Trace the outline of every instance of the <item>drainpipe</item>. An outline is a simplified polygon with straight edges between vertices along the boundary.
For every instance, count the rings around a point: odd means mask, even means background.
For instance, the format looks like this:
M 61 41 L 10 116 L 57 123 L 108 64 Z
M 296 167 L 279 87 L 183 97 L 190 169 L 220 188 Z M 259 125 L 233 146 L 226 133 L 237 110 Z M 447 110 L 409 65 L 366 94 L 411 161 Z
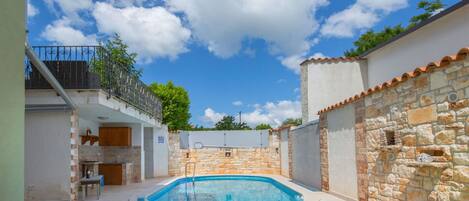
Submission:
M 25 42 L 25 52 L 27 56 L 40 73 L 48 82 L 58 94 L 62 97 L 65 102 L 72 110 L 76 110 L 77 108 L 75 104 L 71 98 L 65 91 L 61 85 L 56 79 L 47 67 L 37 56 L 27 42 L 26 44 Z

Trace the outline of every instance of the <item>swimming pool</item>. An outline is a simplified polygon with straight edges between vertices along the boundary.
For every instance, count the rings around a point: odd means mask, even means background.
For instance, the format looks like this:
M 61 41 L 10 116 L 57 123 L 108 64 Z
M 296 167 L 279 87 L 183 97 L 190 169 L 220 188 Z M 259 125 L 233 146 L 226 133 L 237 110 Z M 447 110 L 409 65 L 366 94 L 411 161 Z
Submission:
M 257 176 L 234 176 L 228 175 L 226 176 L 205 176 L 195 177 L 195 184 L 192 183 L 192 178 L 181 178 L 171 183 L 160 190 L 147 197 L 147 201 L 231 201 L 303 201 L 301 194 L 270 178 Z

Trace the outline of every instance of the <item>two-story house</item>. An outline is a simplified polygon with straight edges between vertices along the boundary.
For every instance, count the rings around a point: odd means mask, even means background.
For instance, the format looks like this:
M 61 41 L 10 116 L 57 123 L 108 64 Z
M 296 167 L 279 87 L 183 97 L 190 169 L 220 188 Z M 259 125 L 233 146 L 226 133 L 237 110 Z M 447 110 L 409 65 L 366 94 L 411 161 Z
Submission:
M 104 184 L 123 185 L 133 182 L 141 182 L 146 178 L 167 175 L 168 156 L 167 147 L 167 129 L 162 123 L 162 106 L 160 101 L 139 78 L 128 72 L 124 66 L 111 58 L 110 53 L 99 46 L 38 46 L 28 49 L 25 64 L 25 86 L 26 90 L 25 125 L 25 200 L 77 200 L 81 179 L 88 175 L 104 175 Z

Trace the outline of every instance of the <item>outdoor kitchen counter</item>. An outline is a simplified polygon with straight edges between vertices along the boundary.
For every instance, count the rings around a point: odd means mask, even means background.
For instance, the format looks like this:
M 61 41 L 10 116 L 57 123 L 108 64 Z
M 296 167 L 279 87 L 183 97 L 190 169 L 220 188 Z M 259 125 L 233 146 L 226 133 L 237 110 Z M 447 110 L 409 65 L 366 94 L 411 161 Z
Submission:
M 116 162 L 118 163 L 103 163 L 99 164 L 99 174 L 104 176 L 104 181 L 105 185 L 126 185 L 130 183 L 131 183 L 132 173 L 132 168 L 133 164 L 131 163 L 122 163 Z

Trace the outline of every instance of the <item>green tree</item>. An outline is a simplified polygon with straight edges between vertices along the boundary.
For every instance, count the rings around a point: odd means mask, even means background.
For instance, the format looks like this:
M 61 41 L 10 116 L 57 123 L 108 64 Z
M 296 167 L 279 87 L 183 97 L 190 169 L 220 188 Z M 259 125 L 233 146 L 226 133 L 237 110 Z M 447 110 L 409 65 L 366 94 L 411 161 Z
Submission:
M 298 126 L 302 124 L 302 119 L 300 118 L 289 118 L 285 119 L 282 123 L 282 126 L 290 125 L 293 126 Z
M 271 125 L 262 123 L 262 124 L 257 125 L 255 128 L 255 130 L 260 130 L 271 129 L 272 128 Z
M 110 67 L 112 62 L 115 67 L 128 72 L 131 76 L 135 76 L 136 78 L 140 78 L 143 70 L 135 68 L 137 53 L 129 53 L 128 46 L 123 41 L 118 34 L 114 34 L 111 38 L 104 42 L 104 45 L 101 41 L 99 45 L 103 48 L 98 48 L 96 52 L 97 58 L 92 61 L 92 71 L 98 74 L 102 81 L 107 80 L 102 78 L 108 75 L 111 79 L 115 76 L 106 74 L 107 73 L 106 68 Z M 118 73 L 118 70 L 113 70 L 112 72 Z
M 403 32 L 407 29 L 405 28 L 400 25 L 396 25 L 398 26 L 391 27 L 387 27 L 383 30 L 379 32 L 375 32 L 372 30 L 370 30 L 360 36 L 359 39 L 354 42 L 354 44 L 355 48 L 348 50 L 344 53 L 345 56 L 350 57 L 354 57 L 358 56 L 375 47 L 381 43 L 386 41 Z
M 405 31 L 419 23 L 427 19 L 432 16 L 436 12 L 444 7 L 440 0 L 423 0 L 418 3 L 418 9 L 423 9 L 425 13 L 411 17 L 408 27 L 404 27 L 400 24 L 396 26 L 392 27 L 385 27 L 382 31 L 377 32 L 370 30 L 360 36 L 354 43 L 354 48 L 345 51 L 343 56 L 350 57 L 354 57 L 358 56 L 375 47 L 382 43 L 387 41 L 399 34 Z
M 235 120 L 235 117 L 233 116 L 227 115 L 229 116 L 225 116 L 219 121 L 215 124 L 215 130 L 251 130 L 251 129 L 247 124 L 246 122 L 237 123 Z
M 162 110 L 163 118 L 163 123 L 168 125 L 169 130 L 183 130 L 190 129 L 189 120 L 191 116 L 189 111 L 190 105 L 190 101 L 188 93 L 184 88 L 179 86 L 175 86 L 170 80 L 167 84 L 152 83 L 149 87 L 155 94 L 157 96 L 161 99 L 163 107 L 163 112 Z
M 214 130 L 214 128 L 207 128 L 201 125 L 194 125 L 196 126 L 192 126 L 187 130 L 196 131 L 207 131 Z
M 415 26 L 415 25 L 424 21 L 429 18 L 442 9 L 443 9 L 444 5 L 441 1 L 442 0 L 423 0 L 419 2 L 417 6 L 418 9 L 422 9 L 425 11 L 422 14 L 414 16 L 410 19 L 410 27 Z

